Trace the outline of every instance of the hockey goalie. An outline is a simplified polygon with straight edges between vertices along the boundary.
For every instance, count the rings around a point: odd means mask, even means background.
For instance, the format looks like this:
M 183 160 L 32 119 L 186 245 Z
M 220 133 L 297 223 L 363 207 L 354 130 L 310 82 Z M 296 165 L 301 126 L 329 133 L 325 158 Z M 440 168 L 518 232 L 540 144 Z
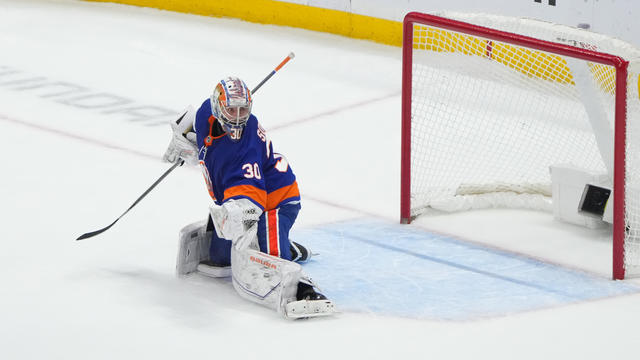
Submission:
M 211 97 L 203 102 L 197 111 L 191 106 L 176 120 L 171 122 L 173 136 L 163 159 L 169 162 L 183 161 L 188 164 L 201 166 L 209 193 L 213 200 L 208 219 L 184 227 L 179 234 L 180 245 L 176 268 L 177 275 L 182 276 L 195 272 L 214 277 L 232 277 L 233 286 L 241 297 L 273 309 L 288 318 L 302 318 L 329 315 L 334 312 L 333 303 L 317 290 L 317 286 L 302 270 L 300 263 L 308 260 L 311 254 L 305 247 L 289 240 L 289 232 L 300 210 L 300 196 L 295 176 L 284 156 L 273 152 L 273 146 L 257 119 L 251 112 L 252 104 L 251 92 L 243 81 L 236 77 L 227 77 L 217 84 Z

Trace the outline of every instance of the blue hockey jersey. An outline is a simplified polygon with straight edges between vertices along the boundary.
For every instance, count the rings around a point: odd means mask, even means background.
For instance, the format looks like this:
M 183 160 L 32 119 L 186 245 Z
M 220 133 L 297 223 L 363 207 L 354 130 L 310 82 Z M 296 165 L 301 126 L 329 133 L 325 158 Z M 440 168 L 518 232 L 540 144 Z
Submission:
M 212 122 L 217 120 L 212 116 L 211 102 L 207 98 L 197 112 L 194 124 L 199 152 L 199 158 L 209 192 L 216 204 L 220 205 L 230 199 L 246 198 L 250 200 L 262 209 L 266 211 L 274 209 L 287 202 L 301 200 L 296 179 L 285 157 L 280 154 L 273 152 L 273 147 L 271 142 L 253 114 L 249 118 L 239 141 L 234 142 L 226 135 L 214 139 L 210 146 L 205 146 L 205 138 L 210 135 Z

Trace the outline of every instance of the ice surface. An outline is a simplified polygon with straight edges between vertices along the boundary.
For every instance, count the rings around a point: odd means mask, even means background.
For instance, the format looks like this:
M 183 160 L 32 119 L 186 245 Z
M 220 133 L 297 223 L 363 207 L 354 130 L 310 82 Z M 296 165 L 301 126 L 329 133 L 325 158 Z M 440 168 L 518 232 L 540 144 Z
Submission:
M 484 317 L 491 317 L 613 296 L 638 292 L 640 287 L 622 282 L 615 282 L 583 272 L 520 255 L 495 249 L 461 240 L 454 237 L 398 224 L 386 223 L 378 219 L 359 219 L 320 226 L 298 231 L 294 234 L 322 255 L 312 259 L 306 268 L 320 284 L 328 284 L 325 293 L 348 311 L 440 320 L 467 320 Z

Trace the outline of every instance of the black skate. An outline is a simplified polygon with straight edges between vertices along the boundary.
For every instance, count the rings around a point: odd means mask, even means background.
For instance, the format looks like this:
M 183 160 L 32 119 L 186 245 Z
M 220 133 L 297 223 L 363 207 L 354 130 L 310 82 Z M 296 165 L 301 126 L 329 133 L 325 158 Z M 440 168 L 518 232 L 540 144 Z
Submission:
M 302 263 L 307 261 L 311 258 L 313 254 L 304 246 L 291 240 L 290 245 L 291 256 L 291 260 L 298 263 Z
M 335 311 L 333 303 L 322 294 L 317 292 L 312 285 L 306 283 L 307 279 L 299 282 L 296 297 L 297 301 L 289 302 L 286 306 L 286 316 L 293 319 L 315 317 L 332 315 Z
M 312 285 L 307 284 L 299 281 L 296 297 L 297 300 L 325 300 L 327 299 L 323 294 L 316 292 Z

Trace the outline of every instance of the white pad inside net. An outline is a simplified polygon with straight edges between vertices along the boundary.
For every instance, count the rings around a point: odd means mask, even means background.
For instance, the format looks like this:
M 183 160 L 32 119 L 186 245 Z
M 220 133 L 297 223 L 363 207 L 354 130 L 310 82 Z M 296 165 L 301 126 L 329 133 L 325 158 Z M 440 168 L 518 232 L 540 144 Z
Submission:
M 615 93 L 615 71 L 613 67 L 584 61 L 421 24 L 414 24 L 413 43 L 411 122 L 411 216 L 418 216 L 430 209 L 457 211 L 490 207 L 530 208 L 551 211 L 551 180 L 549 167 L 558 164 L 569 164 L 589 171 L 608 174 L 613 178 Z M 628 275 L 640 275 L 640 100 L 638 96 L 640 51 L 621 41 L 586 31 L 538 21 L 479 14 L 446 13 L 437 15 L 495 29 L 620 56 L 630 61 L 627 95 L 626 183 L 625 220 L 627 230 L 625 238 L 625 264 Z

